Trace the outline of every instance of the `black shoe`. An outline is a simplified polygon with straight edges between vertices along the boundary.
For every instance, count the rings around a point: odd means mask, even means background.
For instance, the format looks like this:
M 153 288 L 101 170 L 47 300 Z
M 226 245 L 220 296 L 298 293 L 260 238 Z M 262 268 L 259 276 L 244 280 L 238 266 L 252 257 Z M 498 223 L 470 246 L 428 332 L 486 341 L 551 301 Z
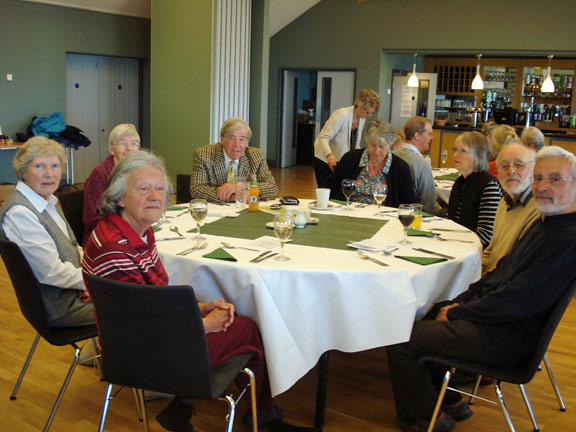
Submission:
M 180 398 L 175 397 L 165 409 L 155 417 L 156 419 L 161 426 L 168 431 L 179 432 L 193 432 L 194 428 L 190 421 L 192 415 L 196 415 L 196 411 L 192 405 L 184 404 Z
M 442 405 L 442 410 L 450 415 L 456 422 L 460 422 L 466 420 L 472 416 L 473 412 L 470 407 L 466 400 L 462 399 L 460 401 L 454 404 L 449 405 L 445 404 Z
M 430 422 L 420 418 L 408 418 L 397 416 L 396 421 L 397 425 L 405 432 L 425 432 L 429 429 Z M 450 415 L 445 412 L 442 412 L 437 419 L 433 429 L 434 432 L 449 432 L 453 430 L 455 426 L 455 421 Z
M 283 409 L 276 406 L 271 407 L 266 409 L 259 410 L 257 414 L 257 419 L 258 429 L 270 427 L 275 423 L 281 421 L 284 417 L 284 413 Z M 247 410 L 242 419 L 242 422 L 245 427 L 251 430 L 253 429 L 253 422 L 252 409 Z

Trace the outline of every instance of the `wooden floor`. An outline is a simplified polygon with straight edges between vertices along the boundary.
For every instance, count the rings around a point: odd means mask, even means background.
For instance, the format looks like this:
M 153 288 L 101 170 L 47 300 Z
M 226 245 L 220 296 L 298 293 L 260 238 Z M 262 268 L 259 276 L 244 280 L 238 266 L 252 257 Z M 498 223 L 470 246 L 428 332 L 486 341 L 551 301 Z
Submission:
M 4 266 L 0 261 L 0 432 L 24 432 L 41 430 L 66 372 L 73 351 L 68 347 L 53 347 L 41 340 L 16 401 L 9 401 L 9 395 L 35 334 L 21 315 Z M 400 430 L 394 426 L 394 408 L 384 348 L 359 353 L 331 353 L 325 431 L 332 432 L 358 431 L 379 432 Z M 548 355 L 567 406 L 567 412 L 560 413 L 545 372 L 539 372 L 527 389 L 542 431 L 570 431 L 576 429 L 576 392 L 574 367 L 576 363 L 576 303 L 573 302 L 559 327 L 550 347 Z M 53 424 L 52 431 L 73 432 L 96 431 L 98 424 L 105 388 L 91 368 L 78 367 L 76 371 Z M 287 420 L 298 425 L 313 425 L 316 371 L 312 370 L 292 388 L 277 398 L 278 404 L 285 409 Z M 141 431 L 144 427 L 136 421 L 136 411 L 131 392 L 124 390 L 111 402 L 106 431 Z M 296 167 L 274 172 L 280 186 L 281 195 L 290 194 L 303 198 L 313 196 L 315 185 L 310 167 Z M 465 432 L 506 431 L 501 416 L 496 407 L 480 402 L 474 407 L 475 415 L 467 421 L 458 424 L 455 430 Z M 198 416 L 192 419 L 197 431 L 224 431 L 223 415 L 225 411 L 223 403 L 197 401 Z M 532 430 L 517 387 L 505 384 L 503 390 L 514 423 L 518 432 Z M 151 431 L 163 431 L 153 418 L 167 404 L 167 400 L 157 400 L 148 403 Z M 491 396 L 493 389 L 482 388 L 481 395 Z M 239 408 L 240 415 L 244 412 L 245 406 Z M 245 430 L 237 422 L 237 430 Z

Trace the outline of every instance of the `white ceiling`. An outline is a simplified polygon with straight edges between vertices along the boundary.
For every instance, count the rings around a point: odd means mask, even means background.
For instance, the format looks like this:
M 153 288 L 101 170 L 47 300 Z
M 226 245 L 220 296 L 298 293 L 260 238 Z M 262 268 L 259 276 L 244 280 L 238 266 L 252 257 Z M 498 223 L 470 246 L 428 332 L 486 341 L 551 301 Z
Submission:
M 59 6 L 76 8 L 99 12 L 151 19 L 151 0 L 20 0 L 25 1 L 48 4 Z M 269 0 L 270 4 L 269 29 L 269 36 L 272 36 L 321 0 Z

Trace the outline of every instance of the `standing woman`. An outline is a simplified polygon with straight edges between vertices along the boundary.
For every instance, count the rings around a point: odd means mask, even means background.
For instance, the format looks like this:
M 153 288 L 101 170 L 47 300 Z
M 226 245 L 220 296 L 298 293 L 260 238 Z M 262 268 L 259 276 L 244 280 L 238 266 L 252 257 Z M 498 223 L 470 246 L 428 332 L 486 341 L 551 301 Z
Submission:
M 454 154 L 454 165 L 461 175 L 455 182 L 450 195 L 448 209 L 448 218 L 476 232 L 484 248 L 490 243 L 498 204 L 502 196 L 502 191 L 497 179 L 487 172 L 489 147 L 487 138 L 479 132 L 466 132 L 458 137 L 452 150 Z
M 110 132 L 109 139 L 108 148 L 110 155 L 105 158 L 100 164 L 95 167 L 85 182 L 84 192 L 83 222 L 85 227 L 82 242 L 83 246 L 87 242 L 88 237 L 97 224 L 104 216 L 98 214 L 97 211 L 101 204 L 101 197 L 106 187 L 109 175 L 116 164 L 123 159 L 126 153 L 140 149 L 140 137 L 134 125 L 130 124 L 119 124 Z
M 80 264 L 80 257 L 78 243 L 58 204 L 58 200 L 53 194 L 59 186 L 63 167 L 66 161 L 65 151 L 62 145 L 45 137 L 38 136 L 30 139 L 17 151 L 13 161 L 13 168 L 19 180 L 15 188 L 0 207 L 0 239 L 12 241 L 19 246 L 41 286 L 41 294 L 47 310 L 49 324 L 53 327 L 68 327 L 94 324 L 93 308 L 84 284 Z
M 348 151 L 360 148 L 365 119 L 370 117 L 375 113 L 379 111 L 380 103 L 379 95 L 371 89 L 365 89 L 358 92 L 353 106 L 341 108 L 334 111 L 323 127 L 314 144 L 314 168 L 318 186 L 321 186 L 326 177 L 331 174 L 340 158 Z

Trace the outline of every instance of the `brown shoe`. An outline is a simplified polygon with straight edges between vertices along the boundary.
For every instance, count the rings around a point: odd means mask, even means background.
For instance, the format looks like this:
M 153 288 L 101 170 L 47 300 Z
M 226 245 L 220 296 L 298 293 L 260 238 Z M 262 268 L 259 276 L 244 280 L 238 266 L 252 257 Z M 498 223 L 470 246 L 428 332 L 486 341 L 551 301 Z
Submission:
M 420 418 L 408 418 L 397 416 L 396 421 L 397 425 L 405 432 L 425 432 L 429 429 L 430 421 Z M 442 412 L 437 419 L 433 429 L 434 432 L 451 432 L 455 426 L 455 421 L 450 415 L 445 412 Z

